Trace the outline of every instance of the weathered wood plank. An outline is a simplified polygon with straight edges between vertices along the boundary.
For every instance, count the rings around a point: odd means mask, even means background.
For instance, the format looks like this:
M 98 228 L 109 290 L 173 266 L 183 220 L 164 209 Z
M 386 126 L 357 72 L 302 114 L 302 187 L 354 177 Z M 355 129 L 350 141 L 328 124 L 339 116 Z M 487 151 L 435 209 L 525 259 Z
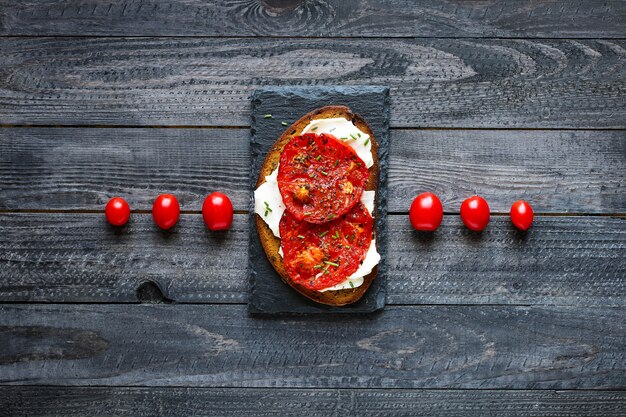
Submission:
M 38 215 L 0 215 L 0 281 L 3 288 L 0 300 L 58 301 L 125 302 L 137 302 L 136 291 L 144 282 L 156 282 L 166 297 L 177 301 L 210 302 L 246 302 L 246 266 L 248 235 L 247 215 L 235 215 L 233 227 L 226 233 L 210 233 L 206 228 L 200 215 L 182 215 L 176 228 L 169 232 L 159 231 L 148 214 L 133 214 L 129 223 L 121 229 L 109 226 L 102 215 L 61 215 L 42 214 Z
M 397 127 L 459 127 L 626 128 L 626 41 L 590 40 L 424 39 L 292 39 L 287 42 L 282 39 L 161 38 L 157 39 L 129 38 L 3 38 L 0 45 L 0 120 L 1 124 L 124 125 L 158 125 L 247 126 L 249 122 L 249 97 L 255 87 L 269 85 L 346 85 L 375 84 L 391 86 L 391 125 Z
M 621 389 L 626 386 L 625 308 L 452 306 L 418 307 L 389 307 L 379 314 L 366 316 L 327 316 L 260 319 L 246 316 L 246 306 L 152 305 L 14 305 L 0 305 L 0 383 L 7 385 L 105 385 L 248 387 L 382 388 Z
M 624 305 L 626 298 L 622 292 L 620 296 L 612 289 L 626 287 L 626 219 L 577 217 L 537 217 L 531 230 L 526 234 L 518 232 L 511 224 L 508 216 L 493 217 L 487 229 L 478 235 L 465 228 L 458 216 L 445 216 L 442 226 L 434 235 L 416 233 L 405 216 L 392 216 L 388 228 L 393 246 L 388 249 L 389 261 L 388 295 L 391 301 L 399 304 L 428 303 L 496 303 L 591 305 Z
M 237 209 L 243 210 L 248 208 L 249 129 L 182 129 L 0 128 L 0 209 L 61 210 L 101 210 L 112 195 L 123 195 L 134 209 L 149 210 L 156 195 L 167 191 L 177 194 L 184 210 L 199 210 L 205 195 L 216 190 L 227 192 Z M 486 196 L 493 212 L 507 213 L 513 201 L 522 198 L 532 201 L 535 211 L 545 213 L 626 213 L 626 199 L 623 195 L 626 175 L 626 131 L 467 131 L 445 130 L 392 130 L 391 138 L 388 205 L 393 212 L 407 212 L 414 195 L 427 190 L 436 192 L 443 201 L 446 212 L 457 213 L 462 200 L 475 193 Z
M 106 3 L 96 0 L 72 0 L 61 2 L 46 0 L 27 0 L 18 2 L 2 0 L 0 4 L 0 35 L 37 35 L 162 36 L 326 36 L 387 37 L 391 36 L 490 37 L 555 37 L 559 38 L 596 37 L 625 37 L 626 6 L 620 1 L 541 1 L 529 3 L 510 0 L 479 2 L 433 0 L 408 2 L 399 0 L 367 0 L 353 1 L 329 0 L 321 2 L 298 0 L 271 0 L 244 2 L 229 1 L 209 2 L 198 0 L 172 0 L 162 1 L 126 0 Z
M 504 390 L 386 390 L 364 389 L 355 390 L 333 389 L 219 388 L 123 387 L 63 387 L 1 386 L 0 391 L 0 407 L 11 416 L 29 416 L 52 417 L 109 415 L 113 409 L 116 416 L 150 416 L 166 414 L 170 416 L 205 416 L 209 417 L 250 415 L 260 417 L 278 415 L 288 417 L 302 416 L 315 417 L 341 416 L 448 417 L 466 416 L 495 417 L 552 417 L 556 413 L 563 417 L 587 416 L 622 417 L 626 404 L 626 391 L 559 391 L 537 390 L 528 391 Z
M 145 281 L 154 281 L 167 298 L 178 302 L 241 303 L 247 300 L 246 264 L 248 243 L 247 215 L 236 215 L 233 228 L 227 233 L 217 236 L 206 231 L 200 215 L 184 215 L 174 233 L 161 233 L 152 223 L 150 215 L 134 214 L 130 224 L 119 232 L 107 226 L 103 215 L 49 214 L 1 214 L 0 219 L 0 301 L 109 302 L 136 302 L 136 289 Z M 406 216 L 389 216 L 386 231 L 389 235 L 388 260 L 388 304 L 453 304 L 457 303 L 595 305 L 624 305 L 626 298 L 626 219 L 602 217 L 537 217 L 532 229 L 525 235 L 516 232 L 506 216 L 495 217 L 481 236 L 467 231 L 457 216 L 446 216 L 442 227 L 433 235 L 422 235 L 412 230 Z
M 162 129 L 16 128 L 12 129 L 0 129 L 0 209 L 53 209 L 102 210 L 109 199 L 117 194 L 124 197 L 135 210 L 150 210 L 157 195 L 166 192 L 175 193 L 183 210 L 200 210 L 204 198 L 210 193 L 218 190 L 229 194 L 237 210 L 247 209 L 251 191 L 247 189 L 250 162 L 248 129 Z
M 441 198 L 446 212 L 459 212 L 462 201 L 473 194 L 479 194 L 487 199 L 492 211 L 508 213 L 513 202 L 522 198 L 531 201 L 536 212 L 587 213 L 626 213 L 626 131 L 492 131 L 396 130 L 392 133 L 389 176 L 390 210 L 407 212 L 414 197 L 421 192 L 433 191 Z

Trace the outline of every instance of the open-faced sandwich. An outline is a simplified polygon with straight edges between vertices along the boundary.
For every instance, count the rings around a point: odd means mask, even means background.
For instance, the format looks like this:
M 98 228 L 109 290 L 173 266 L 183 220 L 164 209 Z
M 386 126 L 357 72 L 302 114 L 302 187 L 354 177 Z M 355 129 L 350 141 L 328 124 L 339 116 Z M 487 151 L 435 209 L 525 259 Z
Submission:
M 284 282 L 305 296 L 319 303 L 337 306 L 353 303 L 361 298 L 375 278 L 380 257 L 377 250 L 375 221 L 376 213 L 376 193 L 379 171 L 377 143 L 371 130 L 362 118 L 344 106 L 326 106 L 310 112 L 290 126 L 274 144 L 261 167 L 254 195 L 254 202 L 258 234 L 267 257 Z

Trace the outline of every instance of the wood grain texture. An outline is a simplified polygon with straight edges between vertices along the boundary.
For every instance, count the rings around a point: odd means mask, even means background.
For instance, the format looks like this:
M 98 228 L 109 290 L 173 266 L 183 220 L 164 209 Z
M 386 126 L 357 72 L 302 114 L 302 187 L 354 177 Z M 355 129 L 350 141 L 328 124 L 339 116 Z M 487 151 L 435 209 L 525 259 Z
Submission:
M 143 282 L 152 281 L 160 288 L 165 298 L 179 302 L 246 303 L 247 286 L 245 264 L 248 247 L 248 215 L 236 215 L 232 230 L 218 236 L 206 231 L 200 215 L 184 215 L 173 233 L 159 232 L 148 214 L 134 214 L 129 225 L 119 231 L 107 226 L 102 214 L 0 214 L 0 301 L 108 302 L 137 302 L 135 291 Z M 387 302 L 391 304 L 499 304 L 622 305 L 626 302 L 626 219 L 602 217 L 538 217 L 529 233 L 518 234 L 505 216 L 495 217 L 481 236 L 468 231 L 457 216 L 445 216 L 443 226 L 433 235 L 423 235 L 413 231 L 406 216 L 388 216 L 386 230 L 389 236 L 387 290 Z
M 250 196 L 248 181 L 249 161 L 249 129 L 49 128 L 0 128 L 0 210 L 102 210 L 108 199 L 115 195 L 123 196 L 135 210 L 150 210 L 156 194 L 168 191 L 176 194 L 184 210 L 199 210 L 206 195 L 217 190 L 228 193 L 237 210 L 247 209 Z M 513 200 L 524 199 L 530 201 L 537 213 L 626 213 L 626 199 L 623 191 L 626 186 L 626 131 L 510 131 L 392 130 L 391 137 L 388 204 L 392 212 L 407 212 L 411 201 L 419 192 L 434 191 L 442 199 L 446 212 L 457 213 L 463 199 L 473 194 L 485 195 L 493 212 L 507 213 Z M 279 120 L 270 119 L 281 128 Z
M 250 93 L 260 85 L 351 85 L 366 84 L 389 85 L 391 89 L 391 127 L 588 128 L 626 128 L 626 40 L 395 39 L 280 39 L 158 38 L 5 38 L 0 42 L 0 121 L 4 124 L 245 126 L 249 125 Z
M 363 316 L 327 316 L 260 319 L 247 317 L 245 306 L 155 305 L 14 305 L 0 305 L 0 383 L 6 385 L 131 385 L 154 386 L 371 388 L 622 389 L 626 385 L 625 308 L 450 306 L 426 307 L 389 307 L 379 314 Z
M 0 129 L 0 209 L 27 209 L 48 210 L 53 209 L 102 210 L 112 196 L 123 196 L 134 210 L 151 210 L 154 200 L 158 194 L 169 192 L 176 195 L 183 210 L 200 211 L 205 196 L 218 190 L 229 195 L 238 211 L 247 209 L 250 195 L 247 185 L 249 173 L 249 129 L 137 129 L 75 128 L 17 128 L 13 129 Z
M 561 304 L 574 305 L 624 305 L 626 300 L 622 288 L 626 286 L 626 219 L 577 217 L 536 217 L 532 227 L 527 233 L 520 232 L 512 226 L 508 216 L 492 217 L 490 224 L 480 235 L 466 229 L 458 216 L 445 216 L 442 226 L 435 234 L 421 234 L 414 231 L 405 216 L 392 216 L 389 227 L 390 241 L 394 246 L 389 249 L 389 263 L 388 291 L 390 303 L 408 304 L 419 303 L 477 303 Z M 620 288 L 617 292 L 610 288 Z
M 223 417 L 251 416 L 262 417 L 278 415 L 288 417 L 302 416 L 315 417 L 361 416 L 426 417 L 545 417 L 551 417 L 557 414 L 562 417 L 579 417 L 594 415 L 622 417 L 626 404 L 626 391 L 557 391 L 539 390 L 519 391 L 497 390 L 384 390 L 366 389 L 354 390 L 332 389 L 219 388 L 123 387 L 22 387 L 2 386 L 0 390 L 0 408 L 13 417 L 39 416 L 51 417 L 108 415 L 113 409 L 116 415 L 137 417 L 154 415 Z
M 60 2 L 49 0 L 30 0 L 17 2 L 2 0 L 0 4 L 0 35 L 39 35 L 54 36 L 79 35 L 118 36 L 122 35 L 159 36 L 169 35 L 178 36 L 297 36 L 392 37 L 396 36 L 449 37 L 549 37 L 565 38 L 590 37 L 624 37 L 626 31 L 623 24 L 626 18 L 626 7 L 622 1 L 553 1 L 521 2 L 513 0 L 478 2 L 431 0 L 426 1 L 372 0 L 349 1 L 333 0 L 304 1 L 300 0 L 224 1 L 180 0 L 125 0 L 108 3 L 96 0 L 71 0 Z
M 520 199 L 529 200 L 536 212 L 585 213 L 626 213 L 626 131 L 463 131 L 429 130 L 394 130 L 392 134 L 392 143 L 389 174 L 390 210 L 407 212 L 414 197 L 421 192 L 431 191 L 440 196 L 446 212 L 458 213 L 463 200 L 474 194 L 483 195 L 488 201 L 492 212 L 508 213 L 513 202 Z
M 137 302 L 136 290 L 145 282 L 154 282 L 168 300 L 202 302 L 244 302 L 248 235 L 247 215 L 235 215 L 232 228 L 227 232 L 210 232 L 203 223 L 201 215 L 182 215 L 177 226 L 166 233 L 158 229 L 149 214 L 133 214 L 129 223 L 121 229 L 107 225 L 103 214 L 39 214 L 35 215 L 0 215 L 0 278 L 6 297 L 0 296 L 1 301 L 22 300 L 36 301 Z

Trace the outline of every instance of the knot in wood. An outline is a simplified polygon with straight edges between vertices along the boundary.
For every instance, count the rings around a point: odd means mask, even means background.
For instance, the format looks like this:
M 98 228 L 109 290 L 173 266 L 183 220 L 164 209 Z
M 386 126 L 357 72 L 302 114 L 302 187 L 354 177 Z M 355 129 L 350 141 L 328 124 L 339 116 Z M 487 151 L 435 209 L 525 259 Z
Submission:
M 305 0 L 262 0 L 261 2 L 263 6 L 267 9 L 271 10 L 272 12 L 277 13 L 294 10 L 303 4 Z

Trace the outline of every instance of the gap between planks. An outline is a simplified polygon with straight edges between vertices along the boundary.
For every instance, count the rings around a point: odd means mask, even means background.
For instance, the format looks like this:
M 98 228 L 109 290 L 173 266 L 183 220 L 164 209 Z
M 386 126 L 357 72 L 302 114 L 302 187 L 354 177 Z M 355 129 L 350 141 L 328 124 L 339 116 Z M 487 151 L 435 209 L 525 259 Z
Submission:
M 0 306 L 7 305 L 49 306 L 60 305 L 64 306 L 73 305 L 90 305 L 100 307 L 117 305 L 132 306 L 202 306 L 247 306 L 249 302 L 232 302 L 210 301 L 203 302 L 193 301 L 180 301 L 170 300 L 166 302 L 158 301 L 64 301 L 19 300 L 19 301 L 4 300 L 0 302 Z M 555 308 L 580 308 L 571 304 L 549 303 L 518 303 L 512 302 L 500 303 L 391 303 L 387 302 L 381 311 L 370 313 L 360 313 L 363 317 L 374 316 L 385 310 L 399 308 L 481 308 L 497 307 L 502 308 L 542 308 L 546 307 Z M 255 314 L 248 317 L 261 319 L 270 318 L 325 317 L 349 317 L 343 313 L 326 313 L 322 315 L 303 313 L 278 313 L 276 314 Z M 584 309 L 622 309 L 625 307 L 611 304 L 584 305 Z
M 42 209 L 0 209 L 0 214 L 103 214 L 104 210 L 62 209 L 46 210 Z M 556 212 L 534 212 L 534 217 L 605 217 L 626 218 L 626 213 L 586 213 L 582 212 L 578 213 Z M 181 210 L 180 215 L 200 215 L 203 213 L 199 210 Z M 409 214 L 408 212 L 398 211 L 390 211 L 386 214 L 394 216 L 405 216 Z M 503 217 L 509 216 L 509 212 L 491 212 L 490 216 Z M 131 210 L 131 214 L 151 214 L 151 210 Z M 247 215 L 251 213 L 247 210 L 233 210 L 234 215 Z M 450 216 L 459 216 L 459 212 L 444 211 L 443 215 Z
M 441 388 L 437 387 L 429 388 L 395 388 L 386 386 L 373 388 L 369 387 L 334 388 L 314 387 L 309 386 L 293 388 L 280 386 L 269 388 L 262 388 L 250 386 L 226 386 L 212 387 L 181 385 L 153 386 L 154 385 L 107 385 L 93 384 L 86 386 L 76 386 L 45 384 L 31 384 L 22 387 L 33 388 L 57 388 L 80 389 L 102 388 L 107 389 L 182 389 L 203 391 L 212 390 L 230 389 L 245 390 L 260 390 L 285 391 L 301 390 L 314 391 L 339 391 L 343 390 L 356 391 L 393 391 L 397 392 L 401 391 L 422 392 L 435 391 L 446 392 L 461 391 L 470 392 L 479 391 L 488 392 L 492 391 L 505 392 L 539 392 L 546 393 L 551 392 L 557 394 L 564 392 L 590 393 L 599 392 L 621 392 L 626 391 L 626 387 L 620 388 L 603 389 L 575 388 L 550 389 L 534 388 L 530 389 L 520 388 Z M 0 387 L 15 388 L 21 385 L 0 383 Z
M 602 37 L 597 36 L 575 37 L 549 37 L 543 36 L 539 37 L 527 36 L 520 37 L 512 36 L 466 36 L 462 35 L 448 36 L 434 36 L 390 35 L 381 36 L 369 35 L 320 36 L 308 35 L 168 35 L 84 35 L 56 34 L 54 35 L 0 35 L 0 39 L 43 39 L 47 40 L 52 39 L 109 39 L 113 40 L 130 39 L 221 39 L 254 40 L 258 39 L 271 40 L 287 40 L 291 39 L 302 40 L 381 40 L 389 39 L 394 40 L 454 40 L 458 39 L 469 40 L 508 40 L 531 41 L 568 41 L 591 40 L 616 41 L 626 40 L 626 37 Z
M 117 129 L 251 129 L 251 125 L 126 125 L 122 124 L 116 125 L 81 125 L 77 124 L 73 125 L 53 124 L 0 124 L 0 128 L 70 128 Z M 562 128 L 548 127 L 544 128 L 530 127 L 513 127 L 509 128 L 493 127 L 439 127 L 417 126 L 402 126 L 400 127 L 389 127 L 389 130 L 406 131 L 506 131 L 590 131 L 626 131 L 626 128 L 609 127 L 605 128 Z

